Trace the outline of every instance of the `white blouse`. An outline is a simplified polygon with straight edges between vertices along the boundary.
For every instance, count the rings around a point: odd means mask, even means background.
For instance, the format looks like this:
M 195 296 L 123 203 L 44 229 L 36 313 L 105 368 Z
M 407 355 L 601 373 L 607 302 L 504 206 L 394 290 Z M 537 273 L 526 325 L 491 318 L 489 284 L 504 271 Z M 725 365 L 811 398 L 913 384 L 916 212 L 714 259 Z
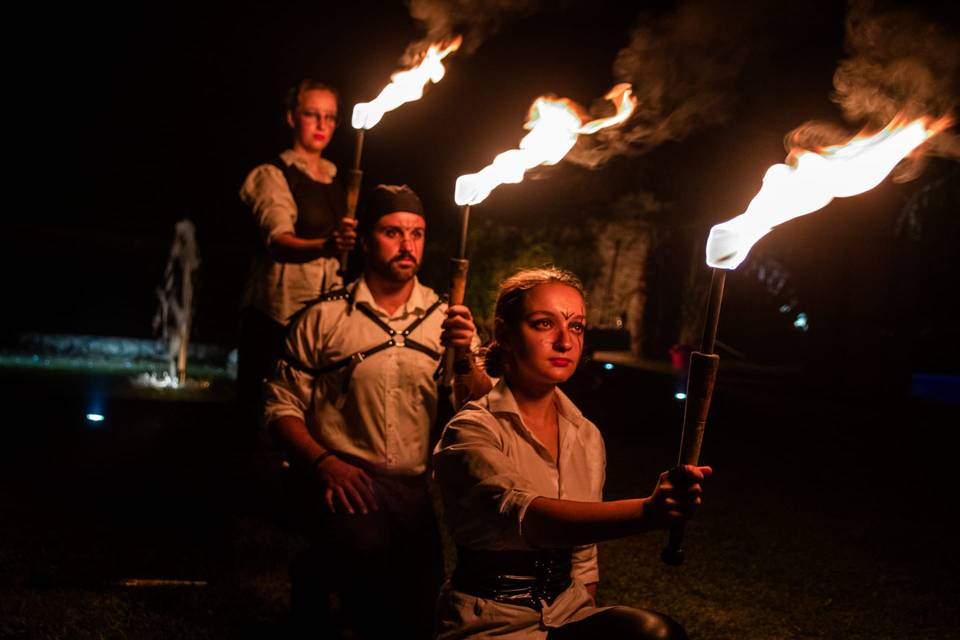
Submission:
M 434 472 L 441 489 L 446 522 L 457 545 L 482 550 L 534 550 L 522 537 L 523 518 L 530 503 L 539 496 L 576 501 L 601 501 L 605 472 L 605 451 L 601 433 L 559 389 L 556 393 L 559 418 L 559 459 L 555 461 L 546 448 L 524 424 L 514 397 L 502 379 L 485 398 L 468 403 L 447 425 L 434 453 Z M 439 602 L 439 638 L 544 638 L 548 629 L 578 620 L 598 611 L 584 586 L 599 581 L 596 545 L 573 547 L 572 586 L 541 611 L 471 596 L 445 587 Z

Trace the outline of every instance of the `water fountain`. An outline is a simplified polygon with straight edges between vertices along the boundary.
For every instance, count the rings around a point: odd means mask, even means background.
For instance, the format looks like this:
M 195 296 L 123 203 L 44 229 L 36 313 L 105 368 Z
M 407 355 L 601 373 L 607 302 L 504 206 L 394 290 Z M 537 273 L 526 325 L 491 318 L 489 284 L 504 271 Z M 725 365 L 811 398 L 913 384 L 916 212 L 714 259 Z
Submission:
M 195 237 L 195 226 L 190 220 L 184 219 L 176 223 L 174 237 L 169 257 L 165 268 L 161 286 L 157 287 L 158 308 L 153 320 L 153 328 L 166 343 L 169 362 L 168 371 L 169 380 L 175 381 L 175 386 L 183 386 L 187 380 L 187 357 L 192 320 L 193 302 L 193 280 L 200 263 Z

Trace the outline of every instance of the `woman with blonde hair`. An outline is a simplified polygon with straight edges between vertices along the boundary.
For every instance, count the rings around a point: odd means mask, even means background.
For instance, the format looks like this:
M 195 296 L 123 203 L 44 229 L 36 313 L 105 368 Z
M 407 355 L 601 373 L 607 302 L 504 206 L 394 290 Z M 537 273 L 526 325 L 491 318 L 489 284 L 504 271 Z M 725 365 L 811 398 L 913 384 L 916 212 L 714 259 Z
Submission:
M 622 606 L 598 607 L 595 602 L 599 574 L 596 543 L 656 529 L 665 529 L 688 518 L 700 502 L 701 481 L 712 473 L 709 467 L 688 466 L 661 474 L 648 497 L 604 502 L 602 496 L 605 473 L 604 443 L 598 430 L 556 386 L 570 378 L 577 368 L 583 349 L 586 315 L 582 285 L 572 273 L 553 268 L 524 270 L 506 279 L 500 286 L 495 309 L 495 338 L 486 350 L 485 366 L 489 375 L 502 378 L 488 395 L 465 406 L 446 427 L 434 454 L 434 469 L 442 491 L 446 520 L 458 548 L 457 566 L 438 603 L 437 637 L 444 640 L 456 638 L 562 639 L 587 638 L 685 639 L 687 634 L 677 622 L 660 613 Z

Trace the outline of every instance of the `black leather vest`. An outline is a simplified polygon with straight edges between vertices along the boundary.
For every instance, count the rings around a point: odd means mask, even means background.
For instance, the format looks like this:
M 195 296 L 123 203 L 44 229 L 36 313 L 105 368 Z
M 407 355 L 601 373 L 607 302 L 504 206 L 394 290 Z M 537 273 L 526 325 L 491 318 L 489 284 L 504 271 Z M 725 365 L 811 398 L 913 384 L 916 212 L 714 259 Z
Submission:
M 270 162 L 281 170 L 287 182 L 297 207 L 297 219 L 295 225 L 295 236 L 303 238 L 315 238 L 328 237 L 336 227 L 339 221 L 346 213 L 346 193 L 341 183 L 336 178 L 329 185 L 314 180 L 295 166 L 286 164 L 278 158 Z

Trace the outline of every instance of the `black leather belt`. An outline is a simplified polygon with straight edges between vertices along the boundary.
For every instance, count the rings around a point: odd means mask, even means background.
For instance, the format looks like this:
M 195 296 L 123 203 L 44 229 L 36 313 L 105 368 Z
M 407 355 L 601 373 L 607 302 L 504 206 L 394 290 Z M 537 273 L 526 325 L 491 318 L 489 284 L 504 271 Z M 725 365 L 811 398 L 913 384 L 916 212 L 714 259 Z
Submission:
M 572 568 L 571 549 L 528 551 L 503 551 L 473 550 L 458 546 L 457 566 L 451 579 L 451 584 L 454 589 L 477 597 L 529 607 L 540 611 L 543 600 L 549 605 L 571 585 L 571 572 Z

